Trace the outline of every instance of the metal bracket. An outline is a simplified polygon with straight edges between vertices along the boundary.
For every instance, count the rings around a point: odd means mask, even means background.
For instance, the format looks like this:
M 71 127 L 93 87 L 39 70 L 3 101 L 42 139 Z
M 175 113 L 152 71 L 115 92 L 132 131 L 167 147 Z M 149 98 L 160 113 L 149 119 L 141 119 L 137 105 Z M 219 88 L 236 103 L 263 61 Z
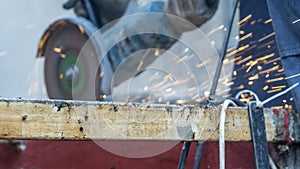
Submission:
M 181 154 L 180 159 L 178 165 L 178 167 L 176 168 L 180 169 L 184 169 L 185 167 L 186 162 L 190 147 L 191 143 L 192 142 L 184 142 L 183 145 Z
M 230 16 L 230 21 L 227 26 L 228 29 L 225 35 L 224 41 L 222 45 L 220 57 L 219 63 L 218 61 L 217 66 L 215 74 L 213 78 L 213 81 L 212 86 L 210 91 L 210 95 L 208 99 L 209 104 L 214 104 L 217 98 L 216 97 L 216 91 L 218 83 L 219 78 L 221 74 L 223 64 L 224 58 L 225 60 L 227 50 L 230 37 L 231 31 L 233 26 L 234 19 L 237 9 L 238 3 L 239 5 L 239 0 L 233 0 L 233 9 L 229 16 Z
M 269 164 L 268 149 L 268 145 L 266 135 L 264 112 L 262 107 L 257 107 L 256 103 L 254 102 L 250 102 L 248 108 L 251 131 L 251 132 L 254 148 L 254 152 L 256 165 L 256 169 L 266 169 L 270 168 Z

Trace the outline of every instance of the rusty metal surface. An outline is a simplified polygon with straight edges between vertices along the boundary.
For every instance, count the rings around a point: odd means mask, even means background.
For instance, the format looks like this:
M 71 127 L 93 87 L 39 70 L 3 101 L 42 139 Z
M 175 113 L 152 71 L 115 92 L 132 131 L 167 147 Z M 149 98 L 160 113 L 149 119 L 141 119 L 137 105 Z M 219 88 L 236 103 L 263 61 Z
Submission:
M 196 106 L 164 105 L 153 104 L 123 103 L 90 102 L 46 100 L 42 101 L 36 100 L 26 100 L 18 99 L 14 100 L 4 99 L 0 99 L 0 119 L 1 125 L 0 138 L 7 139 L 73 140 L 135 140 L 168 141 L 218 141 L 219 108 L 214 108 L 206 109 Z M 298 125 L 299 117 L 296 113 L 279 110 L 264 109 L 267 136 L 267 140 L 272 142 L 281 141 L 295 141 L 300 135 L 294 127 Z M 250 129 L 247 111 L 245 108 L 232 108 L 227 111 L 227 115 L 225 139 L 228 141 L 251 141 Z

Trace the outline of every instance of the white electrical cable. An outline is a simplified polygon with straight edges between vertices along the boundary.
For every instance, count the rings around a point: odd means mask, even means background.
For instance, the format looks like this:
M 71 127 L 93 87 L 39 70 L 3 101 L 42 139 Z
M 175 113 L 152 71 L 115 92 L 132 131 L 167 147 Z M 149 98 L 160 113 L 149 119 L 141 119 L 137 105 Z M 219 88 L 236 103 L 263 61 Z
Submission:
M 220 116 L 219 133 L 219 151 L 220 169 L 225 169 L 225 127 L 226 113 L 226 109 L 230 106 L 228 105 L 233 104 L 236 108 L 237 106 L 232 100 L 228 99 L 224 101 L 223 104 Z
M 251 93 L 254 97 L 256 101 L 256 105 L 259 107 L 263 107 L 263 105 L 285 94 L 299 85 L 299 83 L 297 83 L 293 85 L 287 89 L 275 95 L 274 95 L 267 99 L 263 101 L 260 101 L 260 100 L 257 94 L 250 90 L 243 90 L 237 93 L 238 94 L 234 97 L 237 99 L 240 99 L 238 98 L 242 95 L 240 94 L 247 93 Z
M 247 93 L 247 92 L 252 94 L 255 98 L 257 100 L 259 100 L 259 98 L 257 94 L 250 90 L 244 89 L 246 90 L 242 90 L 236 94 L 235 98 L 238 99 L 239 99 L 239 98 L 242 94 Z
M 299 85 L 299 83 L 296 83 L 287 89 L 275 95 L 274 95 L 267 99 L 261 102 L 257 94 L 250 90 L 243 90 L 237 93 L 238 94 L 234 97 L 238 100 L 241 95 L 241 94 L 246 93 L 250 93 L 254 96 L 256 101 L 256 105 L 259 107 L 263 107 L 263 105 L 285 94 Z M 225 111 L 227 107 L 223 110 L 225 103 L 224 101 L 224 103 L 221 114 L 220 120 L 220 169 L 225 169 L 225 154 L 223 151 L 225 151 L 225 143 L 222 143 L 221 142 L 221 141 L 224 142 L 226 141 L 222 140 L 221 139 L 221 135 L 223 131 L 221 131 L 221 127 L 222 125 L 224 129 L 225 121 L 225 117 L 222 117 L 223 111 L 225 112 Z M 277 168 L 274 162 L 270 156 L 269 154 L 269 162 L 272 169 L 276 169 Z M 224 157 L 223 162 L 221 161 L 221 157 L 221 153 L 224 153 L 224 154 L 222 154 L 222 157 Z M 223 122 L 221 124 L 221 117 L 224 118 L 224 125 Z M 224 144 L 224 148 L 221 149 L 221 144 L 223 145 Z M 221 162 L 222 162 L 222 166 L 221 163 Z M 227 101 L 226 99 L 225 101 Z M 226 106 L 228 106 L 227 104 Z M 222 130 L 224 130 L 223 128 Z M 223 139 L 225 138 L 222 138 Z
M 262 107 L 263 107 L 263 105 L 271 101 L 272 100 L 277 98 L 284 94 L 285 94 L 291 90 L 299 85 L 299 83 L 297 83 L 287 89 L 269 98 L 262 102 L 261 101 L 261 105 L 257 104 L 257 106 Z

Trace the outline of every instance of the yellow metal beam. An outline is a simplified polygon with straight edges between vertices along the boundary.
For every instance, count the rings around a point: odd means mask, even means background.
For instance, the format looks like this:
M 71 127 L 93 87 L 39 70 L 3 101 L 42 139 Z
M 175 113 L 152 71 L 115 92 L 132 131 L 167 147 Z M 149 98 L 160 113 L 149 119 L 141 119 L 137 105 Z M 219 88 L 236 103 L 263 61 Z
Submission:
M 204 108 L 193 106 L 165 105 L 138 104 L 132 103 L 125 104 L 119 103 L 90 102 L 43 100 L 45 101 L 15 99 L 17 100 L 0 99 L 0 139 L 27 139 L 50 140 L 136 140 L 163 141 L 181 141 L 185 140 L 194 141 L 218 141 L 218 135 L 220 108 Z M 268 141 L 283 141 L 289 139 L 293 141 L 297 137 L 294 128 L 299 123 L 299 118 L 296 113 L 278 110 L 265 109 L 265 118 Z M 231 108 L 227 110 L 226 123 L 226 141 L 251 141 L 248 113 L 246 108 Z

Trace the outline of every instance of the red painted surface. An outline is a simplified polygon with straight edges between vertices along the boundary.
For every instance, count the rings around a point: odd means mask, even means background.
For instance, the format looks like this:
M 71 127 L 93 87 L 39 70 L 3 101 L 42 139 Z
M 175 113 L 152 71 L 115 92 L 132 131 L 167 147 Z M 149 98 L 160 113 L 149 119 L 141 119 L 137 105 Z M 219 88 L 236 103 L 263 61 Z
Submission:
M 289 136 L 289 122 L 290 124 L 289 119 L 289 114 L 286 110 L 282 110 L 284 111 L 284 127 L 286 132 L 284 133 L 286 133 L 285 138 L 286 141 L 291 142 L 291 140 Z
M 277 116 L 280 114 L 280 110 L 276 109 L 273 109 L 273 113 Z
M 180 154 L 182 143 L 179 144 L 169 151 L 159 155 L 149 158 L 136 159 L 132 158 L 127 158 L 114 155 L 104 150 L 92 141 L 28 141 L 26 150 L 22 152 L 18 152 L 10 145 L 0 145 L 0 169 L 17 169 L 21 168 L 28 169 L 37 168 L 54 169 L 52 168 L 63 169 L 71 168 L 78 169 L 91 169 L 95 168 L 106 169 L 152 169 L 156 168 L 169 169 L 176 169 Z M 235 169 L 246 169 L 254 168 L 254 157 L 251 143 L 244 143 L 232 142 L 230 143 L 226 143 L 226 168 Z M 218 167 L 219 163 L 218 142 L 210 142 L 206 144 L 205 142 L 201 164 L 201 169 L 210 168 L 214 169 Z M 196 146 L 196 143 L 193 143 L 191 149 L 188 159 L 186 168 L 188 169 L 192 168 L 193 164 Z

